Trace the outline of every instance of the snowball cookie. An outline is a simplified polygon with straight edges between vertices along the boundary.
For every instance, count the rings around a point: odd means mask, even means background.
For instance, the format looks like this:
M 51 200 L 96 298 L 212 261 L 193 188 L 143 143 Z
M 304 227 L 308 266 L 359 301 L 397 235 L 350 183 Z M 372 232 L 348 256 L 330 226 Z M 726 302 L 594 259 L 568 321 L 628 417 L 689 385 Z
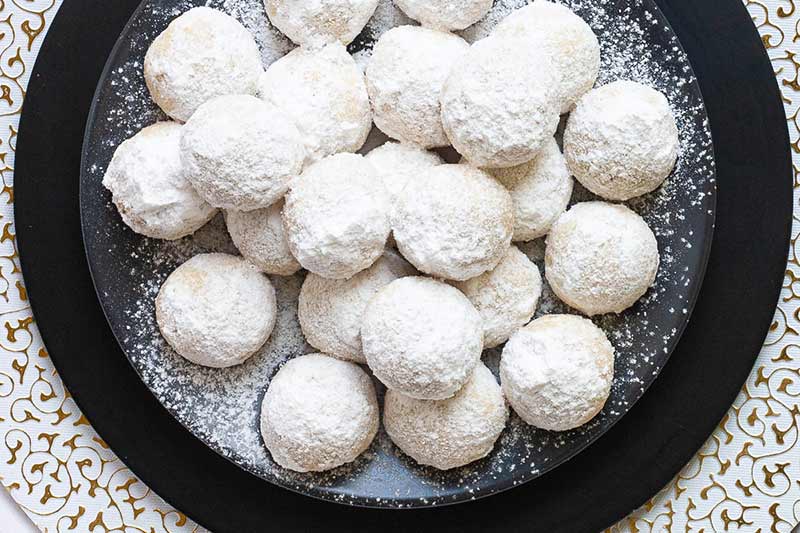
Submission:
M 402 191 L 410 180 L 427 177 L 427 172 L 434 167 L 444 164 L 444 160 L 437 153 L 423 149 L 413 145 L 394 142 L 388 142 L 371 151 L 364 157 L 374 166 L 378 174 L 379 179 L 389 194 L 391 203 L 395 205 Z
M 290 250 L 304 268 L 323 277 L 331 279 L 346 279 L 367 268 L 382 254 L 390 231 L 389 203 L 388 194 L 377 182 L 376 170 L 362 156 L 355 154 L 337 154 L 324 159 L 310 166 L 293 182 L 284 207 L 283 218 Z
M 286 363 L 273 378 L 264 397 L 261 412 L 261 430 L 263 439 L 275 462 L 285 468 L 300 472 L 318 472 L 328 470 L 353 461 L 370 446 L 379 426 L 379 411 L 374 386 L 369 376 L 357 365 L 320 354 L 310 354 L 293 359 Z
M 494 168 L 515 166 L 529 161 L 535 157 L 546 141 L 554 135 L 559 121 L 559 107 L 554 94 L 557 79 L 548 56 L 538 49 L 520 46 L 510 39 L 501 39 L 489 37 L 472 45 L 466 55 L 453 66 L 441 95 L 442 116 L 443 126 L 454 148 L 476 166 Z
M 418 399 L 444 399 L 453 396 L 466 382 L 480 358 L 483 346 L 483 329 L 479 313 L 460 291 L 442 282 L 422 277 L 405 277 L 389 283 L 370 301 L 363 315 L 361 332 L 363 352 L 373 373 L 389 388 Z
M 462 30 L 482 19 L 489 11 L 493 5 L 493 0 L 395 0 L 395 4 L 409 17 L 417 21 L 424 26 L 447 31 Z
M 146 54 L 144 64 L 144 75 L 146 84 L 155 103 L 170 117 L 185 122 L 202 103 L 217 96 L 228 94 L 256 94 L 258 76 L 263 72 L 260 52 L 254 39 L 244 26 L 235 19 L 224 13 L 207 7 L 196 7 L 179 16 L 153 41 Z
M 282 210 L 285 202 L 281 200 L 267 208 L 248 212 L 234 211 L 227 211 L 225 217 L 227 228 L 234 244 L 245 259 L 266 273 L 275 275 L 288 276 L 292 275 L 302 268 L 290 252 L 282 220 Z
M 395 213 L 394 234 L 400 252 L 420 271 L 438 277 L 460 281 L 475 277 L 495 267 L 504 256 L 510 244 L 513 228 L 513 205 L 510 195 L 503 186 L 483 171 L 467 165 L 440 165 L 429 170 L 425 180 L 411 180 L 400 195 Z
M 678 129 L 666 97 L 656 90 L 633 81 L 617 81 L 590 91 L 578 102 L 568 121 L 564 135 L 564 150 L 569 169 L 588 190 L 604 198 L 623 201 L 648 193 L 658 188 L 673 170 L 677 159 L 679 147 Z
M 304 335 L 309 344 L 332 356 L 362 364 L 367 364 L 362 350 L 361 333 L 362 318 L 368 303 L 379 290 L 398 278 L 415 275 L 416 270 L 397 254 L 388 250 L 372 266 L 347 280 L 330 280 L 309 272 L 304 282 L 299 296 L 298 317 Z
M 446 146 L 450 143 L 441 124 L 441 109 L 439 97 L 452 65 L 468 52 L 470 46 L 462 38 L 448 33 L 414 26 L 400 26 L 387 31 L 376 44 L 366 71 L 367 84 L 376 126 L 390 137 L 426 148 Z
M 201 196 L 214 206 L 226 209 L 248 211 L 268 207 L 283 197 L 289 187 L 289 183 L 302 169 L 306 153 L 298 131 L 290 119 L 275 107 L 249 95 L 229 95 L 218 97 L 203 104 L 184 126 L 181 142 L 181 157 L 187 177 Z
M 493 348 L 505 342 L 515 331 L 529 322 L 534 316 L 542 290 L 542 282 L 538 267 L 523 253 L 517 247 L 511 246 L 498 266 L 491 271 L 464 282 L 456 283 L 455 286 L 463 292 L 479 312 L 482 318 L 484 335 L 484 348 Z
M 557 220 L 547 238 L 545 258 L 545 271 L 547 280 L 555 293 L 562 301 L 589 316 L 608 313 L 620 313 L 631 306 L 645 293 L 655 280 L 660 261 L 657 241 L 653 233 L 642 218 L 625 206 L 598 202 L 588 202 L 575 205 Z
M 518 166 L 502 169 L 487 169 L 487 172 L 498 180 L 509 190 L 514 205 L 514 241 L 530 241 L 546 235 L 555 221 L 566 209 L 571 198 L 573 190 L 573 180 L 567 168 L 565 160 L 555 139 L 546 141 L 539 155 L 531 161 Z
M 451 398 L 438 401 L 414 399 L 392 390 L 387 391 L 384 407 L 384 425 L 392 441 L 405 453 L 421 464 L 429 465 L 441 470 L 446 470 L 462 466 L 487 456 L 505 427 L 508 416 L 508 409 L 501 389 L 490 370 L 482 363 L 478 363 L 468 382 Z
M 564 431 L 584 425 L 598 414 L 609 397 L 614 371 L 614 350 L 604 332 L 587 319 L 572 315 L 547 315 L 532 322 L 512 336 L 502 352 L 500 373 L 503 392 L 514 410 L 525 422 L 538 428 L 554 431 Z
M 339 152 L 355 152 L 364 144 L 372 126 L 372 113 L 363 73 L 341 44 L 331 44 L 318 51 L 297 48 L 271 65 L 259 81 L 259 95 L 265 100 L 275 105 L 292 118 L 300 131 L 309 153 L 309 161 L 315 161 Z
M 598 76 L 600 65 L 600 46 L 596 36 L 588 24 L 566 6 L 543 0 L 538 0 L 510 14 L 498 26 L 493 33 L 499 37 L 522 38 L 526 44 L 520 46 L 530 46 L 538 49 L 550 56 L 559 79 L 555 89 L 561 113 L 567 113 L 581 96 L 592 88 Z
M 160 122 L 143 129 L 133 137 L 123 142 L 116 150 L 103 178 L 103 184 L 112 194 L 112 199 L 125 223 L 137 233 L 153 238 L 173 240 L 192 234 L 212 218 L 217 211 L 201 198 L 184 176 L 180 158 L 179 143 L 183 126 L 174 122 Z
M 197 255 L 176 269 L 163 284 L 156 299 L 156 318 L 162 335 L 175 351 L 193 363 L 214 368 L 224 368 L 242 363 L 260 349 L 268 339 L 274 327 L 277 312 L 275 291 L 268 278 L 239 257 L 216 253 Z
M 353 41 L 363 29 L 375 11 L 379 0 L 265 0 L 266 12 L 271 23 L 294 42 L 299 45 L 318 46 L 337 41 L 345 45 Z

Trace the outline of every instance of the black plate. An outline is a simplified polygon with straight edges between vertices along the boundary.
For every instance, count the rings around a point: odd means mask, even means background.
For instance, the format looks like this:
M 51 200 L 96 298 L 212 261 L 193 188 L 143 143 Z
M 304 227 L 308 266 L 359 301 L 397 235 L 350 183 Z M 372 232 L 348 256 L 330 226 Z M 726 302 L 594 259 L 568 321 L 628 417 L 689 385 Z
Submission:
M 368 452 L 353 464 L 322 474 L 297 474 L 276 466 L 261 441 L 259 419 L 261 399 L 268 383 L 282 361 L 313 351 L 304 343 L 296 316 L 296 302 L 303 275 L 290 279 L 273 277 L 278 296 L 279 321 L 269 343 L 244 365 L 227 370 L 203 369 L 182 359 L 163 341 L 154 320 L 154 297 L 161 283 L 176 267 L 197 253 L 216 251 L 237 253 L 228 240 L 221 217 L 191 238 L 174 243 L 141 238 L 123 224 L 101 180 L 117 145 L 141 128 L 164 118 L 147 93 L 142 74 L 143 56 L 155 36 L 180 12 L 207 0 L 147 0 L 133 16 L 108 60 L 87 125 L 81 176 L 81 211 L 87 256 L 101 305 L 121 346 L 138 373 L 164 406 L 184 425 L 211 448 L 248 471 L 278 485 L 335 502 L 377 507 L 423 507 L 474 500 L 528 482 L 569 460 L 613 426 L 636 403 L 661 370 L 680 338 L 700 289 L 712 239 L 716 193 L 711 136 L 699 86 L 673 32 L 651 0 L 617 4 L 611 0 L 569 1 L 600 37 L 603 59 L 599 84 L 630 77 L 661 89 L 671 102 L 681 133 L 681 155 L 672 176 L 660 190 L 629 204 L 645 218 L 658 237 L 662 260 L 655 286 L 641 302 L 622 315 L 607 316 L 597 320 L 616 347 L 615 379 L 610 398 L 600 415 L 580 429 L 559 434 L 535 429 L 514 416 L 488 458 L 446 473 L 420 466 L 401 454 L 382 430 Z M 277 56 L 269 47 L 279 38 L 265 39 L 270 30 L 261 0 L 211 2 L 247 23 L 269 58 Z M 364 61 L 377 36 L 387 29 L 376 22 L 387 18 L 376 16 L 350 50 Z M 540 306 L 540 314 L 568 311 L 545 287 L 548 302 Z M 498 3 L 486 20 L 498 20 L 514 8 Z M 524 246 L 541 265 L 543 242 Z M 472 29 L 469 38 L 482 37 L 491 29 L 484 22 Z M 500 350 L 493 350 L 483 358 L 495 370 Z M 397 10 L 389 0 L 382 0 L 381 10 Z M 593 199 L 578 187 L 574 199 Z
M 66 384 L 99 433 L 145 482 L 176 506 L 214 531 L 301 530 L 318 527 L 364 530 L 368 528 L 411 530 L 423 523 L 435 529 L 484 530 L 496 524 L 509 531 L 595 531 L 628 513 L 663 486 L 692 455 L 722 417 L 749 371 L 769 325 L 782 281 L 791 217 L 791 168 L 785 118 L 771 67 L 745 9 L 737 0 L 711 0 L 701 3 L 675 0 L 659 2 L 689 53 L 704 92 L 715 139 L 719 181 L 717 233 L 706 280 L 692 320 L 670 362 L 644 398 L 615 428 L 580 456 L 523 488 L 465 506 L 422 512 L 357 511 L 303 498 L 271 486 L 229 464 L 192 437 L 155 401 L 127 363 L 108 328 L 94 296 L 81 245 L 78 207 L 78 167 L 83 123 L 105 58 L 136 2 L 65 2 L 48 35 L 32 78 L 18 142 L 17 163 L 17 229 L 26 282 L 46 344 Z

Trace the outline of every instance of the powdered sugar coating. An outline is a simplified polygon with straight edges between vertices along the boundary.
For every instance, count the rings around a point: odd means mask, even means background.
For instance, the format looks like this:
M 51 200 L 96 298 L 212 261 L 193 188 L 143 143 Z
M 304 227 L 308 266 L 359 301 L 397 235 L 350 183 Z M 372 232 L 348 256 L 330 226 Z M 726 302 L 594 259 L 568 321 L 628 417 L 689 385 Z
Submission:
M 144 63 L 144 75 L 151 96 L 163 111 L 176 120 L 187 121 L 202 103 L 217 96 L 229 94 L 255 94 L 257 80 L 263 70 L 260 52 L 253 37 L 237 20 L 222 12 L 206 7 L 197 7 L 187 11 L 175 19 L 152 43 L 147 52 Z
M 679 145 L 678 129 L 667 99 L 659 91 L 637 82 L 621 80 L 597 88 L 582 97 L 568 121 L 564 136 L 564 150 L 568 166 L 577 179 L 588 189 L 598 195 L 611 200 L 627 200 L 650 192 L 658 188 L 673 170 L 678 157 Z
M 437 153 L 425 150 L 413 145 L 394 142 L 388 142 L 370 151 L 365 157 L 374 167 L 382 184 L 389 194 L 392 205 L 396 204 L 402 191 L 411 180 L 418 179 L 427 179 L 427 172 L 434 167 L 444 164 L 444 160 Z
M 600 47 L 597 37 L 587 23 L 567 7 L 563 5 L 543 0 L 536 1 L 512 13 L 496 27 L 494 34 L 502 38 L 518 39 L 519 45 L 533 47 L 550 57 L 558 79 L 555 90 L 561 113 L 569 113 L 575 101 L 592 88 L 598 76 L 600 65 Z
M 196 364 L 216 368 L 224 368 L 241 364 L 262 347 L 269 337 L 275 324 L 277 311 L 275 291 L 269 280 L 241 258 L 225 254 L 200 254 L 187 261 L 173 272 L 162 286 L 156 299 L 156 316 L 161 333 L 177 353 Z
M 399 197 L 394 224 L 394 236 L 400 251 L 418 270 L 433 276 L 459 281 L 467 280 L 495 267 L 500 261 L 510 245 L 513 229 L 513 204 L 510 196 L 503 186 L 484 172 L 467 165 L 441 165 L 429 170 L 426 180 L 411 180 Z
M 330 279 L 346 279 L 369 267 L 382 253 L 390 231 L 390 207 L 387 193 L 380 185 L 376 186 L 376 170 L 362 156 L 355 154 L 338 154 L 326 158 L 310 166 L 294 181 L 286 198 L 283 217 L 290 249 L 301 265 L 310 271 Z
M 523 328 L 510 339 L 503 351 L 500 367 L 502 389 L 515 412 L 530 425 L 552 431 L 564 431 L 578 427 L 588 422 L 600 412 L 609 397 L 614 373 L 614 349 L 603 331 L 587 319 L 572 315 L 549 315 L 540 318 Z
M 555 133 L 559 119 L 559 106 L 553 88 L 559 82 L 547 55 L 536 49 L 517 45 L 513 40 L 489 37 L 473 44 L 467 54 L 453 66 L 441 96 L 443 126 L 454 148 L 476 166 L 498 168 L 520 165 L 534 158 L 548 139 Z
M 451 397 L 466 383 L 480 358 L 483 346 L 482 325 L 480 315 L 467 298 L 455 288 L 436 280 L 420 277 L 405 277 L 392 282 L 379 291 L 369 303 L 364 313 L 361 332 L 363 349 L 368 365 L 378 379 L 388 387 L 413 398 L 438 400 Z
M 244 258 L 267 274 L 287 276 L 295 273 L 302 268 L 290 251 L 282 219 L 282 213 L 284 201 L 280 200 L 268 208 L 248 212 L 236 211 L 229 211 L 225 213 L 226 226 L 233 242 Z
M 392 390 L 387 391 L 384 408 L 384 425 L 394 444 L 420 464 L 429 465 L 441 470 L 446 470 L 463 466 L 487 456 L 505 427 L 509 412 L 502 391 L 491 371 L 482 362 L 478 364 L 464 387 L 451 398 L 438 401 L 414 399 Z
M 652 231 L 641 217 L 625 206 L 600 202 L 585 202 L 574 206 L 557 220 L 547 238 L 546 259 L 546 277 L 555 293 L 566 303 L 589 316 L 608 313 L 620 313 L 630 307 L 645 294 L 655 280 L 660 261 L 657 241 Z
M 408 16 L 423 25 L 436 29 L 447 31 L 464 29 L 483 18 L 492 7 L 492 0 L 395 0 L 396 5 Z
M 469 280 L 454 285 L 463 292 L 481 315 L 484 334 L 484 349 L 493 348 L 505 342 L 519 328 L 525 325 L 533 318 L 542 290 L 542 280 L 537 266 L 515 246 L 511 246 L 499 264 L 492 270 Z
M 271 381 L 263 401 L 260 420 L 263 439 L 275 462 L 284 467 L 297 472 L 319 472 L 331 469 L 353 461 L 368 448 L 378 430 L 379 422 L 379 410 L 374 387 L 368 375 L 357 365 L 332 358 L 322 354 L 311 354 L 292 359 L 281 368 Z
M 402 26 L 385 32 L 375 46 L 371 60 L 366 69 L 366 78 L 376 126 L 389 136 L 400 141 L 428 148 L 450 145 L 442 125 L 440 95 L 452 65 L 469 51 L 469 45 L 459 37 L 448 33 L 415 26 Z
M 372 126 L 372 114 L 363 74 L 342 45 L 337 43 L 326 46 L 320 50 L 296 49 L 272 64 L 258 81 L 259 94 L 264 100 L 273 104 L 292 118 L 300 132 L 308 150 L 309 161 L 313 162 L 340 152 L 355 152 L 363 145 Z
M 103 178 L 103 184 L 112 194 L 112 199 L 125 223 L 136 232 L 152 238 L 174 240 L 191 234 L 204 225 L 215 215 L 216 210 L 201 198 L 184 176 L 180 158 L 179 143 L 183 126 L 174 122 L 159 122 L 144 129 L 118 146 Z
M 509 190 L 514 206 L 514 241 L 529 241 L 546 235 L 555 221 L 566 209 L 573 192 L 573 180 L 562 154 L 555 139 L 547 141 L 536 158 L 529 162 L 518 166 L 501 169 L 485 169 L 488 173 L 498 180 Z
M 334 42 L 339 42 L 344 45 L 349 44 L 362 30 L 376 9 L 379 0 L 264 0 L 267 14 L 271 23 L 297 44 L 311 47 L 315 47 Z
M 347 280 L 330 280 L 312 273 L 307 274 L 300 293 L 298 307 L 298 318 L 304 335 L 309 343 L 320 351 L 338 358 L 363 364 L 367 362 L 362 350 L 361 333 L 362 319 L 368 303 L 380 289 L 397 279 L 416 274 L 415 269 L 397 254 L 388 250 L 373 265 Z
M 181 156 L 186 176 L 201 196 L 213 206 L 227 209 L 247 211 L 268 207 L 281 198 L 289 188 L 290 181 L 301 171 L 306 153 L 297 129 L 288 117 L 276 108 L 253 96 L 245 95 L 225 95 L 202 104 L 184 127 L 181 142 Z

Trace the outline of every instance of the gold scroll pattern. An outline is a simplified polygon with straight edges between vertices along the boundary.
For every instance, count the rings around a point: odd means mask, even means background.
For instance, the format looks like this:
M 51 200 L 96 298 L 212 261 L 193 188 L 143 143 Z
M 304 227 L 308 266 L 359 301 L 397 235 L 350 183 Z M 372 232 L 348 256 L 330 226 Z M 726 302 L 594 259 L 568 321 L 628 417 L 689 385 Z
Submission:
M 19 266 L 13 221 L 13 172 L 16 131 L 28 77 L 40 44 L 62 0 L 0 0 L 0 249 L 0 481 L 36 525 L 47 533 L 75 532 L 171 533 L 204 531 L 148 489 L 101 440 L 65 389 L 41 340 L 29 306 Z M 632 515 L 610 529 L 609 533 L 680 532 L 742 532 L 787 533 L 800 521 L 800 445 L 798 441 L 800 410 L 800 249 L 796 248 L 800 229 L 800 211 L 798 207 L 782 296 L 765 345 L 754 371 L 730 411 L 701 450 L 669 485 Z M 743 0 L 752 16 L 770 56 L 783 93 L 794 153 L 795 202 L 800 195 L 800 12 L 796 0 Z

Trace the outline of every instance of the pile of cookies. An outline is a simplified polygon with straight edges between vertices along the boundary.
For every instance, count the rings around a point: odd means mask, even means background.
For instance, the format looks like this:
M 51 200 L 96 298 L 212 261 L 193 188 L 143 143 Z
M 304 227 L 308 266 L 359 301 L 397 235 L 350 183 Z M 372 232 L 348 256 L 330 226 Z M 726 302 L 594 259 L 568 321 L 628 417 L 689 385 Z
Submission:
M 620 202 L 657 190 L 672 171 L 679 152 L 678 129 L 666 98 L 656 90 L 627 79 L 594 88 L 600 66 L 600 44 L 589 26 L 566 6 L 539 0 L 512 13 L 487 37 L 470 45 L 455 33 L 486 16 L 492 0 L 394 0 L 399 8 L 421 25 L 394 27 L 379 38 L 364 72 L 345 49 L 374 13 L 378 0 L 264 0 L 269 21 L 299 46 L 264 70 L 257 42 L 236 19 L 208 7 L 194 8 L 177 17 L 149 46 L 143 73 L 152 98 L 170 119 L 147 127 L 117 148 L 103 181 L 127 226 L 150 238 L 173 240 L 191 235 L 222 210 L 231 237 L 242 256 L 201 253 L 170 274 L 156 298 L 156 317 L 162 336 L 178 354 L 197 364 L 220 369 L 240 364 L 259 352 L 273 332 L 277 311 L 275 291 L 268 277 L 306 272 L 298 304 L 298 318 L 307 342 L 320 352 L 289 360 L 268 384 L 260 415 L 263 440 L 277 464 L 299 472 L 328 470 L 353 461 L 369 447 L 380 425 L 380 408 L 370 371 L 386 388 L 382 421 L 392 441 L 418 463 L 446 470 L 486 457 L 507 424 L 509 405 L 528 425 L 559 432 L 584 425 L 602 410 L 613 383 L 614 349 L 602 330 L 579 315 L 548 315 L 533 321 L 544 283 L 538 268 L 514 243 L 546 237 L 545 276 L 556 296 L 585 316 L 625 312 L 649 290 L 659 269 L 659 244 L 644 220 Z M 481 361 L 482 350 L 504 345 L 498 380 Z M 364 155 L 358 154 L 374 125 L 392 139 Z M 574 177 L 600 199 L 570 207 Z M 562 152 L 554 136 L 561 115 L 568 113 Z M 459 164 L 446 164 L 439 151 L 450 146 L 463 158 Z

